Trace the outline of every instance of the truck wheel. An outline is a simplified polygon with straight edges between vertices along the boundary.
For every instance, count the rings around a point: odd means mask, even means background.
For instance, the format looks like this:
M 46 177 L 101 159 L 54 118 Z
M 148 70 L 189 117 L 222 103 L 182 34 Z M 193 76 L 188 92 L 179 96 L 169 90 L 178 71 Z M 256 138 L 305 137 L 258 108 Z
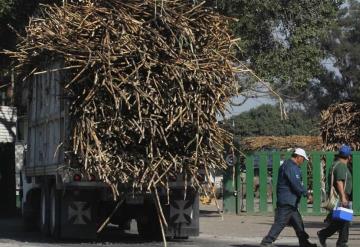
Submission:
M 48 190 L 44 185 L 41 190 L 40 212 L 40 229 L 42 234 L 46 236 L 48 236 L 50 232 L 49 229 L 49 195 Z
M 160 225 L 157 218 L 156 212 L 151 214 L 142 217 L 136 220 L 137 224 L 138 232 L 141 237 L 147 240 L 161 240 L 162 236 L 161 235 L 161 230 Z
M 35 192 L 31 192 L 27 198 L 27 201 L 23 203 L 22 214 L 23 224 L 25 232 L 26 231 L 30 231 L 30 232 L 39 230 L 38 226 L 36 223 L 39 218 L 40 204 L 40 191 L 39 193 Z
M 24 216 L 23 214 L 22 219 L 23 223 L 23 227 L 24 231 L 29 232 L 33 232 L 37 230 L 36 228 L 36 224 L 33 223 L 36 222 L 36 218 L 29 216 Z
M 51 190 L 50 195 L 50 213 L 49 222 L 50 234 L 53 238 L 58 239 L 59 239 L 60 235 L 60 209 L 60 195 L 58 191 L 56 189 L 55 185 L 54 185 Z
M 142 238 L 147 240 L 151 238 L 151 232 L 148 228 L 147 226 L 149 225 L 147 221 L 148 221 L 148 217 L 144 216 L 144 217 L 137 219 L 136 220 L 137 225 L 138 233 Z
M 132 219 L 121 222 L 118 226 L 119 230 L 123 231 L 128 230 L 132 229 L 131 228 L 131 220 Z

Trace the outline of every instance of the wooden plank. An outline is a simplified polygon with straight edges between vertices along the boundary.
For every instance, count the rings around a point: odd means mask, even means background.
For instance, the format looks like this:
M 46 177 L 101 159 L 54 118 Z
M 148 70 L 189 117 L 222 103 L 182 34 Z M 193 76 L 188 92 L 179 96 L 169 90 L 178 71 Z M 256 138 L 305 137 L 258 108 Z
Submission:
M 223 209 L 224 213 L 236 214 L 236 197 L 234 196 L 235 186 L 233 178 L 234 172 L 234 167 L 228 167 L 223 176 L 224 189 L 223 196 Z
M 320 153 L 318 152 L 313 152 L 312 155 L 312 168 L 313 174 L 312 179 L 313 179 L 312 183 L 313 197 L 313 212 L 318 213 L 320 213 L 321 203 L 321 173 L 320 175 L 321 170 Z
M 329 185 L 328 181 L 329 173 L 331 167 L 334 161 L 335 156 L 334 152 L 326 152 L 326 191 L 330 190 L 328 189 Z
M 267 212 L 267 189 L 268 183 L 267 185 L 268 179 L 268 166 L 267 168 L 268 160 L 268 153 L 266 152 L 261 152 L 259 155 L 259 179 L 259 183 L 260 189 L 259 187 L 260 193 L 260 212 L 265 213 Z
M 301 166 L 301 170 L 303 182 L 305 188 L 307 188 L 308 183 L 307 174 L 307 163 L 309 163 L 305 160 L 303 164 Z M 300 203 L 300 212 L 305 213 L 307 212 L 307 198 L 303 197 L 302 196 Z
M 352 167 L 353 171 L 353 209 L 355 214 L 358 215 L 360 214 L 360 184 L 358 181 L 358 180 L 360 176 L 360 152 L 353 152 L 353 163 Z
M 246 157 L 246 212 L 251 214 L 252 213 L 254 212 L 254 192 L 253 190 L 254 184 L 253 180 L 254 176 L 254 170 L 253 157 L 249 155 L 249 156 Z
M 240 162 L 237 162 L 234 164 L 235 168 L 235 180 L 236 198 L 236 214 L 240 214 L 241 212 L 242 195 L 241 186 L 241 181 L 240 174 L 241 176 L 240 167 Z M 238 158 L 237 161 L 239 160 Z
M 272 172 L 272 196 L 273 200 L 272 201 L 273 207 L 275 210 L 276 206 L 277 198 L 276 189 L 277 185 L 278 175 L 280 164 L 280 152 L 275 152 L 273 155 Z

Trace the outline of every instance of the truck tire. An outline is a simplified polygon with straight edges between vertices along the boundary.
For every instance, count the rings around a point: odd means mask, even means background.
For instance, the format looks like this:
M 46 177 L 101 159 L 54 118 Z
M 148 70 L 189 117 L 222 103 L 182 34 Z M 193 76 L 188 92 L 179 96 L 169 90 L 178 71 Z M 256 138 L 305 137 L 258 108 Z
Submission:
M 24 231 L 29 232 L 34 232 L 38 230 L 37 225 L 33 223 L 36 222 L 36 218 L 32 217 L 29 217 L 23 216 L 22 221 L 23 219 L 23 227 Z
M 27 197 L 27 201 L 23 203 L 22 207 L 22 212 L 23 226 L 25 231 L 29 231 L 30 232 L 39 230 L 38 224 L 36 224 L 38 219 L 39 219 L 40 203 L 40 196 L 41 196 L 39 191 L 33 191 L 32 193 L 31 191 Z
M 149 225 L 146 221 L 149 219 L 146 217 L 142 217 L 137 219 L 136 218 L 137 227 L 139 236 L 144 239 L 147 240 L 149 240 L 151 237 L 151 233 L 148 228 L 148 224 Z
M 144 215 L 136 220 L 137 224 L 138 232 L 141 237 L 146 240 L 161 240 L 162 236 L 161 235 L 161 229 L 160 224 L 157 217 L 157 212 L 151 211 L 147 213 L 149 214 Z
M 39 224 L 41 233 L 45 236 L 49 236 L 50 235 L 49 226 L 49 218 L 50 220 L 49 213 L 49 194 L 48 189 L 44 184 L 41 189 L 40 209 L 40 215 Z
M 131 229 L 131 219 L 129 220 L 124 221 L 119 224 L 118 225 L 118 229 L 122 231 L 129 230 Z
M 49 206 L 50 210 L 49 223 L 49 227 L 50 235 L 55 239 L 59 239 L 60 237 L 60 228 L 61 224 L 60 211 L 60 195 L 59 191 L 56 190 L 56 186 L 55 185 L 51 188 L 50 195 L 50 204 Z

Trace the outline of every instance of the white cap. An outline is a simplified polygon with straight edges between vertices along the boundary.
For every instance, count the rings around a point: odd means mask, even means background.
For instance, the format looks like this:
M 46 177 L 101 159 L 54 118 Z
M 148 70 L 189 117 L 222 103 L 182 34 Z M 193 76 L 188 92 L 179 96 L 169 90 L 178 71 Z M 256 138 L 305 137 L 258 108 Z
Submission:
M 304 149 L 298 148 L 296 148 L 294 152 L 294 154 L 295 154 L 299 155 L 303 157 L 308 161 L 309 161 L 309 159 Z

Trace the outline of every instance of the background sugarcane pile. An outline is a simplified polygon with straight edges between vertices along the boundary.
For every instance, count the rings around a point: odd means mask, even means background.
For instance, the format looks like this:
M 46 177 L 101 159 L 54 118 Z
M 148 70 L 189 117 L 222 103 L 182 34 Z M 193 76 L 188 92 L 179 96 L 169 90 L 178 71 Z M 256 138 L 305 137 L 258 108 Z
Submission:
M 125 183 L 130 184 L 133 188 L 150 190 L 156 187 L 167 188 L 169 180 L 179 174 L 183 174 L 190 185 L 200 189 L 198 174 L 200 168 L 205 168 L 206 172 L 225 167 L 224 154 L 224 145 L 232 143 L 232 136 L 218 126 L 216 116 L 224 112 L 227 102 L 237 93 L 236 74 L 243 71 L 234 61 L 233 52 L 236 40 L 232 39 L 227 27 L 230 20 L 214 13 L 200 4 L 194 5 L 192 1 L 180 0 L 159 1 L 151 0 L 99 0 L 61 6 L 43 6 L 37 18 L 33 18 L 27 28 L 26 36 L 18 46 L 18 51 L 7 53 L 18 61 L 18 69 L 35 73 L 42 70 L 39 62 L 44 58 L 57 60 L 62 59 L 69 79 L 64 82 L 65 96 L 70 102 L 70 112 L 73 126 L 72 137 L 69 147 L 71 162 L 75 161 L 89 174 L 96 174 L 113 188 L 114 195 L 118 195 L 118 186 Z
M 321 117 L 322 118 L 320 126 L 321 126 L 321 133 L 323 141 L 324 149 L 327 150 L 337 151 L 339 146 L 343 144 L 347 144 L 351 146 L 353 150 L 360 150 L 360 110 L 359 106 L 351 102 L 336 104 L 331 105 L 328 109 L 322 112 Z
M 313 150 L 320 150 L 322 145 L 322 141 L 320 137 L 316 136 L 309 136 L 294 135 L 290 136 L 267 136 L 247 137 L 243 139 L 240 143 L 241 150 L 246 151 L 261 151 L 264 149 L 272 149 L 283 150 L 285 151 L 289 149 L 293 149 L 297 147 L 303 148 L 308 151 Z

